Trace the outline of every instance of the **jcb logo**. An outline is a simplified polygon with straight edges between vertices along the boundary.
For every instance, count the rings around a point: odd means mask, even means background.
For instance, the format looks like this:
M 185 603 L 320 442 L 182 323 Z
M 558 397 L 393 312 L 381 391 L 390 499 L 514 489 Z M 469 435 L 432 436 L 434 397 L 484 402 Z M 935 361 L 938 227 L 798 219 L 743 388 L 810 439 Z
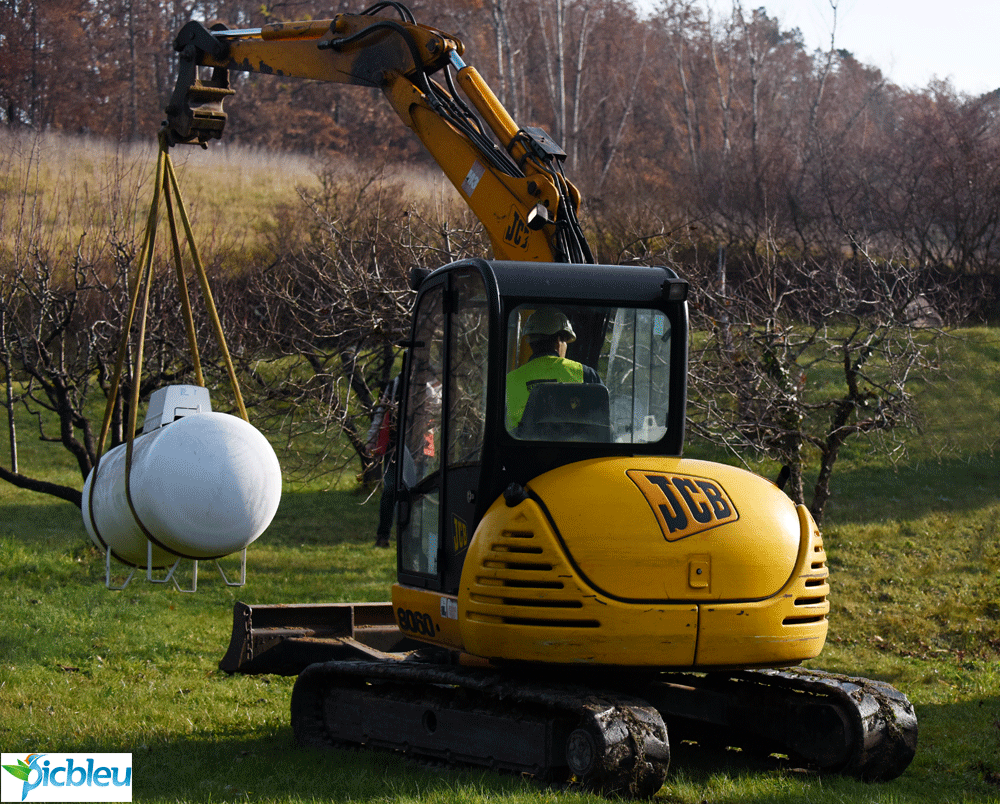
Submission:
M 469 542 L 468 529 L 466 522 L 458 517 L 453 515 L 453 541 L 454 551 L 457 553 L 466 548 Z
M 739 515 L 727 493 L 717 481 L 691 476 L 632 470 L 628 470 L 627 474 L 647 499 L 667 540 L 675 541 L 739 519 Z
M 527 247 L 530 231 L 526 222 L 515 208 L 511 207 L 511 221 L 504 235 L 504 240 L 509 244 L 523 249 Z

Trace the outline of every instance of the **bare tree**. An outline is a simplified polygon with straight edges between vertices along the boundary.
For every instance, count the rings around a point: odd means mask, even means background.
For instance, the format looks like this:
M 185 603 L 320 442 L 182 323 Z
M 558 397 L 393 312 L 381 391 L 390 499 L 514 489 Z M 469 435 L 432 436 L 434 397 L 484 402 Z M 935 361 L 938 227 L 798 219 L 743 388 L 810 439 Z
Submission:
M 9 447 L 7 466 L 0 465 L 0 479 L 22 488 L 55 496 L 80 505 L 80 489 L 52 482 L 18 460 L 18 443 L 27 438 L 58 445 L 70 454 L 83 480 L 98 459 L 99 400 L 112 394 L 112 378 L 130 294 L 129 283 L 139 243 L 134 227 L 140 185 L 115 172 L 126 167 L 111 163 L 108 184 L 94 193 L 61 182 L 42 188 L 37 176 L 50 142 L 38 137 L 4 139 L 0 159 L 15 180 L 15 191 L 0 198 L 0 229 L 9 237 L 0 247 L 0 362 L 6 379 L 1 405 L 5 408 L 5 432 Z M 151 304 L 140 396 L 144 398 L 159 385 L 186 380 L 191 368 L 184 328 L 177 307 L 178 290 L 172 273 L 165 272 L 151 286 Z M 128 391 L 134 378 L 126 376 L 111 415 L 110 447 L 122 442 L 128 414 Z M 82 221 L 83 233 L 79 233 L 67 221 Z M 30 430 L 17 422 L 32 422 Z
M 708 281 L 700 288 L 696 324 L 708 337 L 692 356 L 690 421 L 694 432 L 743 456 L 749 450 L 786 466 L 788 493 L 796 502 L 805 503 L 806 476 L 815 472 L 809 508 L 819 523 L 833 492 L 832 477 L 843 445 L 853 438 L 866 437 L 878 440 L 882 452 L 901 458 L 906 450 L 902 434 L 917 421 L 911 388 L 913 381 L 928 379 L 934 368 L 935 333 L 914 317 L 913 301 L 919 296 L 918 273 L 900 263 L 878 264 L 869 258 L 843 264 L 831 260 L 794 262 L 783 259 L 772 249 L 763 260 L 742 267 L 742 280 L 733 290 L 717 292 Z
M 509 111 L 515 120 L 521 119 L 521 93 L 518 86 L 518 74 L 515 68 L 515 61 L 520 53 L 520 49 L 513 40 L 511 32 L 511 23 L 509 9 L 509 0 L 493 0 L 491 7 L 491 18 L 495 33 L 494 46 L 496 50 L 498 85 L 497 93 L 501 102 Z
M 321 175 L 319 189 L 300 193 L 305 205 L 283 209 L 279 238 L 273 243 L 274 265 L 244 277 L 220 296 L 239 301 L 226 309 L 227 329 L 251 381 L 245 390 L 259 422 L 270 431 L 282 433 L 286 451 L 282 458 L 285 470 L 315 475 L 319 472 L 338 473 L 359 460 L 364 478 L 371 479 L 378 466 L 366 438 L 382 389 L 400 368 L 398 344 L 408 335 L 412 269 L 433 269 L 460 257 L 485 253 L 488 248 L 478 225 L 464 208 L 454 207 L 451 198 L 422 203 L 405 200 L 414 194 L 378 172 L 351 176 L 328 170 Z
M 21 409 L 33 422 L 37 440 L 58 444 L 72 455 L 83 480 L 97 461 L 94 398 L 110 394 L 110 380 L 128 294 L 127 275 L 133 254 L 121 251 L 118 271 L 88 260 L 80 242 L 73 254 L 49 254 L 40 248 L 30 248 L 20 264 L 3 269 L 4 290 L 0 318 L 3 328 L 4 347 L 0 357 L 8 382 L 3 406 L 7 409 L 7 434 L 10 446 L 10 467 L 0 466 L 0 479 L 22 488 L 49 494 L 80 505 L 80 491 L 76 488 L 54 484 L 17 465 L 16 441 L 27 436 L 15 427 L 15 412 Z M 167 287 L 170 281 L 156 285 L 148 351 L 149 357 L 139 392 L 143 398 L 162 384 L 181 381 L 191 369 L 185 357 L 183 332 L 179 322 L 171 321 L 175 294 Z M 123 440 L 123 422 L 127 420 L 127 402 L 122 400 L 134 379 L 127 377 L 114 412 L 110 447 Z
M 881 151 L 882 168 L 877 175 L 882 179 L 873 200 L 878 217 L 916 263 L 927 265 L 946 265 L 961 273 L 980 273 L 995 264 L 1000 244 L 1000 208 L 995 201 L 1000 191 L 1000 163 L 996 151 L 1000 103 L 994 94 L 973 100 L 955 93 L 948 84 L 934 84 L 931 95 L 911 99 L 895 136 L 896 144 Z

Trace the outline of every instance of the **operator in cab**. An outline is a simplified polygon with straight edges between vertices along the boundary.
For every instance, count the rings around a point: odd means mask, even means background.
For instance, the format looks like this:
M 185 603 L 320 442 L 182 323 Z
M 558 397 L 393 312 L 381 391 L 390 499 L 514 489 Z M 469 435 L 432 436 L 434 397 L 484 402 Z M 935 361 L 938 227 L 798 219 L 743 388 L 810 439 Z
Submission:
M 531 314 L 525 325 L 525 335 L 532 353 L 528 361 L 507 374 L 507 398 L 506 421 L 508 430 L 514 433 L 521 421 L 532 387 L 541 383 L 591 383 L 602 384 L 597 372 L 591 367 L 566 358 L 568 344 L 577 339 L 567 315 L 553 307 L 543 307 Z

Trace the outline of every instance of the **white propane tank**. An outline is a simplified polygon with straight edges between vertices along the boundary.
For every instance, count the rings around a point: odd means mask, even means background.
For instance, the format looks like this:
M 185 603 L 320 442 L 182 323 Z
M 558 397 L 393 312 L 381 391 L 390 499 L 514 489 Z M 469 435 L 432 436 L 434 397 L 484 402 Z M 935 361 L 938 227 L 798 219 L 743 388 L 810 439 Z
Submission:
M 125 481 L 126 445 L 120 445 L 104 455 L 98 464 L 96 484 L 92 470 L 83 488 L 82 518 L 92 541 L 103 550 L 106 544 L 118 560 L 145 569 L 147 565 L 147 538 L 143 526 L 151 537 L 153 568 L 169 566 L 179 558 L 213 559 L 241 551 L 266 529 L 277 510 L 281 494 L 281 474 L 277 457 L 265 437 L 244 419 L 211 410 L 206 389 L 195 386 L 169 386 L 152 394 L 142 434 L 134 439 L 131 478 L 131 507 Z

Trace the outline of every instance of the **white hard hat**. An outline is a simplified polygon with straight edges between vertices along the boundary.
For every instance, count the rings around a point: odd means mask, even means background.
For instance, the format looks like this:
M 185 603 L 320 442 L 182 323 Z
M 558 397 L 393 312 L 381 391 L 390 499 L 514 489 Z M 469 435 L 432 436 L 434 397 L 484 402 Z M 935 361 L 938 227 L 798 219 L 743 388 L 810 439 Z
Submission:
M 567 316 L 556 308 L 547 307 L 536 310 L 528 319 L 525 326 L 525 334 L 530 337 L 535 336 L 551 336 L 563 333 L 568 336 L 567 342 L 572 342 L 576 340 L 575 333 Z

